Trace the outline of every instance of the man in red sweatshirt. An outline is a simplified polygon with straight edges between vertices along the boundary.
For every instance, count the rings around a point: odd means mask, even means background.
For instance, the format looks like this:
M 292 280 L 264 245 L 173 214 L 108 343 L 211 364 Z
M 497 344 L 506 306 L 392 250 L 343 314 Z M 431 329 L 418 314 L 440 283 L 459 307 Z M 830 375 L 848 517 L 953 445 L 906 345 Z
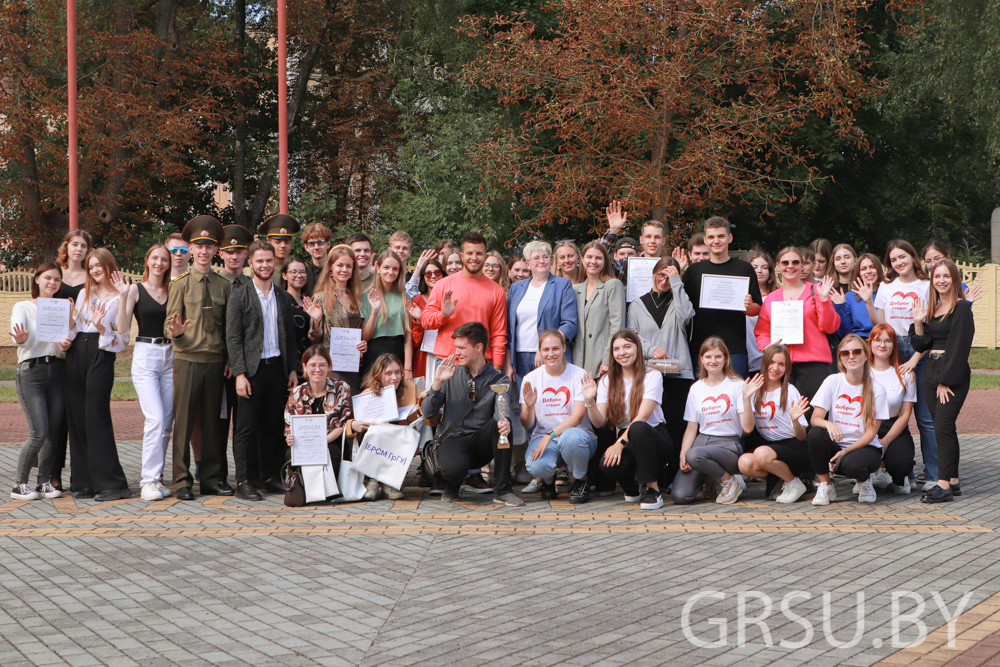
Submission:
M 469 322 L 481 322 L 486 328 L 490 339 L 486 355 L 494 367 L 502 371 L 506 350 L 506 295 L 502 287 L 482 273 L 488 247 L 484 237 L 476 232 L 469 232 L 462 241 L 462 270 L 438 281 L 435 285 L 421 316 L 421 323 L 425 330 L 439 330 L 434 350 L 435 356 L 442 360 L 454 353 L 454 342 L 451 335 L 457 328 Z

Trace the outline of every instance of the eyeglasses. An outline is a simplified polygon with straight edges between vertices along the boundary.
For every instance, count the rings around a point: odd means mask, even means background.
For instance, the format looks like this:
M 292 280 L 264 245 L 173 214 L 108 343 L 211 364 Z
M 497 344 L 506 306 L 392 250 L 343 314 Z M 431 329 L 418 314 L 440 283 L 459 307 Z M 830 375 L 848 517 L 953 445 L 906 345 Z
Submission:
M 865 352 L 861 349 L 852 349 L 848 350 L 839 350 L 839 356 L 843 359 L 852 358 L 860 358 Z
M 315 247 L 319 246 L 328 245 L 328 241 L 320 239 L 315 240 L 305 241 L 305 247 Z
M 894 342 L 890 339 L 886 338 L 873 339 L 873 344 L 883 347 L 888 346 L 892 346 Z
M 173 255 L 174 254 L 187 254 L 190 252 L 188 247 L 174 247 L 168 249 L 168 252 Z
M 439 270 L 435 269 L 436 270 L 431 270 L 425 271 L 424 276 L 425 278 L 442 277 L 443 273 Z
M 306 271 L 287 271 L 286 274 L 287 275 L 295 277 L 296 276 L 307 276 L 307 275 Z
M 535 262 L 541 262 L 546 263 L 550 261 L 551 256 L 548 254 L 536 254 L 531 257 L 528 261 Z

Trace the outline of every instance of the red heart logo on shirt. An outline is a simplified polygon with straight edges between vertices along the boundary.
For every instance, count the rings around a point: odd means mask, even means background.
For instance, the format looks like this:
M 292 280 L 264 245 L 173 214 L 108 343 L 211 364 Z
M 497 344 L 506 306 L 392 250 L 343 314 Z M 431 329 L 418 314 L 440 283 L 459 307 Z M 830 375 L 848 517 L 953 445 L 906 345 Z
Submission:
M 858 403 L 858 414 L 860 414 L 862 409 L 863 403 L 862 396 L 851 397 L 845 394 L 842 394 L 837 397 L 837 403 L 839 403 L 840 399 L 844 399 L 847 401 L 847 405 L 845 409 L 851 408 L 851 403 L 856 402 Z
M 543 392 L 543 400 L 544 398 L 544 394 L 551 392 L 557 399 L 559 394 L 565 394 L 565 400 L 561 406 L 554 406 L 557 407 L 563 407 L 567 406 L 570 401 L 570 392 L 568 387 L 561 387 L 557 389 L 553 388 L 546 388 Z
M 919 298 L 918 294 L 913 292 L 905 293 L 900 291 L 896 291 L 892 296 L 899 296 L 903 298 L 912 298 L 915 302 Z
M 776 410 L 776 407 L 774 401 L 769 401 L 761 405 L 761 409 L 770 407 L 771 412 L 770 416 L 767 421 L 773 420 Z
M 703 406 L 707 403 L 715 403 L 722 400 L 725 404 L 725 408 L 722 412 L 723 414 L 730 409 L 730 399 L 728 395 L 723 394 L 716 397 L 709 396 L 703 400 Z

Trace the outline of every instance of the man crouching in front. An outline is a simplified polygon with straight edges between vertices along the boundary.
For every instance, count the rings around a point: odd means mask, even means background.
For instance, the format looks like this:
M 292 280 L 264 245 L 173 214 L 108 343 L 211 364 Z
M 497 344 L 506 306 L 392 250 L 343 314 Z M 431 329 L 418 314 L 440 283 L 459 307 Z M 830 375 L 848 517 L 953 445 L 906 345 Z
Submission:
M 521 506 L 525 503 L 513 493 L 510 474 L 511 452 L 509 445 L 499 449 L 500 436 L 511 434 L 511 402 L 518 399 L 509 392 L 506 397 L 504 414 L 500 415 L 496 405 L 497 394 L 490 389 L 493 384 L 509 384 L 509 379 L 487 362 L 484 352 L 489 339 L 486 328 L 480 322 L 469 322 L 457 328 L 453 334 L 455 352 L 438 366 L 429 391 L 422 405 L 425 418 L 433 418 L 443 410 L 438 428 L 439 438 L 438 460 L 445 487 L 441 500 L 452 502 L 459 500 L 461 485 L 470 470 L 494 461 L 494 502 L 508 506 Z

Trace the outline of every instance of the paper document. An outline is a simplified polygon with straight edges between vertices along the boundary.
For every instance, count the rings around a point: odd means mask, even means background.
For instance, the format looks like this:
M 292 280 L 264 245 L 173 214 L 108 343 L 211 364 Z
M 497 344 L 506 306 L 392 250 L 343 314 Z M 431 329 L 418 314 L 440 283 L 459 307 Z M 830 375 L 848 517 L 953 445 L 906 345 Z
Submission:
M 780 341 L 785 345 L 793 345 L 804 344 L 804 318 L 803 301 L 796 300 L 794 301 L 775 301 L 771 303 L 771 327 L 770 332 L 772 344 Z
M 317 414 L 315 415 L 294 415 L 290 417 L 291 422 L 290 429 L 294 439 L 291 455 L 291 462 L 293 466 L 313 465 L 325 465 L 328 460 L 327 427 L 327 419 L 325 414 Z
M 35 337 L 36 341 L 41 342 L 58 343 L 68 338 L 71 312 L 69 299 L 43 298 L 37 298 L 37 317 Z
M 653 269 L 658 262 L 660 258 L 634 257 L 629 257 L 627 261 L 627 290 L 626 299 L 628 303 L 638 299 L 650 291 L 653 287 Z
M 419 350 L 433 355 L 438 333 L 438 330 L 425 330 L 423 336 Z
M 726 276 L 711 274 L 703 274 L 698 308 L 738 311 L 746 312 L 745 298 L 749 290 L 749 276 Z
M 342 372 L 359 372 L 361 354 L 356 347 L 361 341 L 362 329 L 340 328 L 330 328 L 330 344 L 329 349 L 332 365 L 330 370 Z
M 354 419 L 359 421 L 369 423 L 390 422 L 399 419 L 399 411 L 396 399 L 395 390 L 393 386 L 384 387 L 380 396 L 371 391 L 366 391 L 352 397 Z

